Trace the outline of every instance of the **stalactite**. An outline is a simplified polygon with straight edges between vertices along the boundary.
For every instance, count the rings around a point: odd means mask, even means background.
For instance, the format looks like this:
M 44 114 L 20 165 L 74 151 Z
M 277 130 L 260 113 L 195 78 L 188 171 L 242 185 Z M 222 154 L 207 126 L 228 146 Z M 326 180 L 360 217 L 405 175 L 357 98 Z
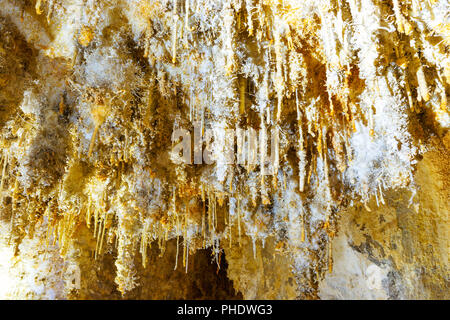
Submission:
M 281 49 L 281 42 L 279 30 L 279 26 L 280 22 L 277 14 L 275 14 L 274 21 L 274 45 L 276 60 L 276 69 L 275 84 L 275 89 L 277 93 L 277 112 L 276 117 L 277 123 L 280 119 L 283 97 L 284 84 L 283 83 L 282 62 Z
M 90 143 L 88 153 L 88 157 L 90 157 L 93 151 L 94 146 L 96 137 L 98 133 L 100 127 L 103 123 L 104 122 L 107 115 L 108 109 L 102 97 L 97 97 L 96 101 L 91 111 L 95 126 L 94 129 Z
M 224 49 L 226 53 L 226 58 L 225 71 L 227 76 L 231 75 L 235 71 L 236 65 L 233 50 L 233 37 L 234 33 L 233 30 L 234 16 L 232 8 L 225 8 L 223 13 L 224 29 L 225 30 L 223 43 Z
M 189 11 L 190 7 L 189 9 L 190 2 L 189 0 L 185 0 L 185 29 L 188 30 L 189 30 Z
M 98 229 L 96 231 L 98 230 L 97 234 L 95 236 L 96 240 L 96 244 L 94 252 L 94 256 L 95 260 L 97 260 L 97 256 L 99 252 L 99 245 L 101 237 L 101 233 L 103 229 L 104 222 L 102 218 L 100 216 L 99 222 L 98 220 L 99 225 Z M 97 227 L 97 222 L 96 225 Z
M 244 77 L 240 77 L 239 80 L 239 90 L 240 100 L 239 111 L 241 115 L 245 113 L 245 109 L 246 99 L 245 101 L 246 93 L 247 81 Z
M 241 245 L 241 212 L 240 199 L 238 196 L 237 203 L 237 209 L 238 227 L 238 241 L 240 247 Z
M 279 128 L 280 127 L 276 126 L 275 127 L 272 134 L 273 140 L 272 139 L 273 145 L 272 144 L 273 151 L 273 185 L 276 190 L 277 186 L 277 181 L 279 166 Z
M 316 161 L 317 161 L 315 156 L 312 156 L 311 160 L 311 164 L 310 164 L 308 176 L 307 180 L 307 184 L 309 185 L 311 180 L 312 172 L 315 171 L 315 167 Z M 310 144 L 311 154 L 313 155 L 312 149 L 313 151 L 313 146 L 314 145 Z
M 90 228 L 91 220 L 91 208 L 92 206 L 91 199 L 89 196 L 88 202 L 86 214 L 86 224 L 88 228 Z
M 179 236 L 177 235 L 176 251 L 175 263 L 174 270 L 176 270 L 178 265 L 179 248 Z
M 302 192 L 304 191 L 305 180 L 306 174 L 306 151 L 304 147 L 304 140 L 303 135 L 302 124 L 303 120 L 299 109 L 298 102 L 298 96 L 296 95 L 297 118 L 299 135 L 298 147 L 298 151 L 299 163 L 298 162 L 299 170 L 299 191 Z
M 186 260 L 185 273 L 189 272 L 188 271 L 189 257 L 189 240 L 187 240 L 186 243 Z
M 188 228 L 187 221 L 188 209 L 187 205 L 186 205 L 184 217 L 183 230 L 183 267 L 186 267 L 186 271 L 187 270 L 187 266 L 186 262 L 187 256 L 187 248 L 188 244 L 187 233 Z
M 173 2 L 172 21 L 173 19 L 172 26 L 172 63 L 176 63 L 177 40 L 177 25 L 178 21 L 177 8 L 177 4 L 178 0 L 174 0 Z
M 213 199 L 213 221 L 214 221 L 213 223 L 214 227 L 213 226 L 214 233 L 217 228 L 217 215 L 216 206 L 217 202 L 216 201 L 216 197 L 215 193 L 212 193 Z
M 54 5 L 53 0 L 49 0 L 48 9 L 48 13 L 46 19 L 48 24 L 52 23 L 51 22 L 51 16 L 53 12 L 53 7 Z
M 259 141 L 260 149 L 260 182 L 261 196 L 263 205 L 267 205 L 271 203 L 270 202 L 265 184 L 265 178 L 264 178 L 267 172 L 265 167 L 266 165 L 267 141 L 267 132 L 266 125 L 264 119 L 264 110 L 262 110 L 261 115 L 261 120 L 260 143 Z
M 9 156 L 7 152 L 3 155 L 3 165 L 1 177 L 0 186 L 0 195 L 4 194 L 3 193 L 4 183 L 6 174 L 6 170 L 8 163 L 8 158 Z
M 403 18 L 400 11 L 400 7 L 399 0 L 393 0 L 393 6 L 396 20 L 398 32 L 403 33 L 404 31 L 403 22 Z
M 422 97 L 420 98 L 423 99 L 426 103 L 430 99 L 428 87 L 426 82 L 422 64 L 421 64 L 417 70 L 417 80 L 419 85 L 418 92 L 418 98 Z
M 203 248 L 206 248 L 206 241 L 207 237 L 206 232 L 206 210 L 205 206 L 206 206 L 204 199 L 202 202 L 202 225 L 203 243 Z
M 385 205 L 385 202 L 382 189 L 381 184 L 381 183 L 378 184 L 380 195 L 380 199 L 382 204 Z
M 231 218 L 231 213 L 229 210 L 228 215 L 229 223 L 228 227 L 229 235 L 229 248 L 232 248 L 232 226 L 233 226 Z
M 247 157 L 247 163 L 246 168 L 247 172 L 248 172 L 252 171 L 254 167 L 257 163 L 257 146 L 258 148 L 257 136 L 256 132 L 253 128 L 249 128 L 246 132 L 247 134 L 247 153 L 246 151 Z
M 35 6 L 36 14 L 40 15 L 41 13 L 42 15 L 41 2 L 43 0 L 37 0 Z
M 252 36 L 254 31 L 253 21 L 252 19 L 252 15 L 253 1 L 251 0 L 246 0 L 245 2 L 246 6 L 247 16 L 247 28 L 250 36 Z
M 99 218 L 99 210 L 96 208 L 94 212 L 94 232 L 93 234 L 94 238 L 97 238 L 97 234 Z
M 255 236 L 252 236 L 252 245 L 253 253 L 253 257 L 256 261 L 256 240 Z
M 107 221 L 106 218 L 107 220 L 106 214 L 103 218 L 103 227 L 100 240 L 99 249 L 99 254 L 103 253 L 102 252 L 103 245 L 104 241 L 105 234 Z
M 301 241 L 304 242 L 305 240 L 305 219 L 304 212 L 302 212 L 301 217 Z
M 332 249 L 332 242 L 330 238 L 328 241 L 328 271 L 330 274 L 333 270 L 333 266 Z

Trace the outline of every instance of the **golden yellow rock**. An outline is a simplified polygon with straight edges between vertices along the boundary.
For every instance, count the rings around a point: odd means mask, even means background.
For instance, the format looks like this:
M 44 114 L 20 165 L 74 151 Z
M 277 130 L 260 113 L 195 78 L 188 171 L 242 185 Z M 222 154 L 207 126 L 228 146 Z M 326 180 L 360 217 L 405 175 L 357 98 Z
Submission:
M 80 31 L 78 38 L 78 41 L 81 45 L 86 47 L 87 46 L 90 44 L 94 37 L 94 34 L 90 26 L 83 26 Z

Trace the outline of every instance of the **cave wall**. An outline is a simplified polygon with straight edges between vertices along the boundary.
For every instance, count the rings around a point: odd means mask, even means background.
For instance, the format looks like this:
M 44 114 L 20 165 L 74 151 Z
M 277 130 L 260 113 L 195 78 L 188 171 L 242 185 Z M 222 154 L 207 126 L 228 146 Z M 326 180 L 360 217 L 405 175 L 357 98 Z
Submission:
M 418 165 L 415 178 L 418 184 L 417 204 L 411 205 L 411 192 L 401 190 L 388 193 L 384 204 L 377 207 L 374 200 L 370 212 L 363 207 L 353 208 L 343 213 L 339 234 L 335 240 L 333 256 L 336 260 L 335 268 L 332 273 L 326 276 L 319 289 L 321 298 L 342 299 L 449 299 L 448 266 L 448 235 L 449 191 L 448 186 L 449 150 L 442 141 L 436 139 L 430 145 L 431 151 L 426 152 Z

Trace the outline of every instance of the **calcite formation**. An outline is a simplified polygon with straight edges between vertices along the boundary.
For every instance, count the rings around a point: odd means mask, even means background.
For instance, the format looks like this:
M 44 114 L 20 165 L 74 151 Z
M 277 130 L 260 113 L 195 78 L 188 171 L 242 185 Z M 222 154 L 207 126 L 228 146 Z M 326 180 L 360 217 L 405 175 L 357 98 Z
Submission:
M 0 292 L 5 298 L 78 299 L 131 299 L 202 298 L 288 299 L 346 298 L 391 299 L 432 298 L 448 299 L 448 240 L 450 117 L 447 103 L 450 83 L 450 3 L 441 0 L 0 0 L 0 229 L 0 269 L 6 285 Z

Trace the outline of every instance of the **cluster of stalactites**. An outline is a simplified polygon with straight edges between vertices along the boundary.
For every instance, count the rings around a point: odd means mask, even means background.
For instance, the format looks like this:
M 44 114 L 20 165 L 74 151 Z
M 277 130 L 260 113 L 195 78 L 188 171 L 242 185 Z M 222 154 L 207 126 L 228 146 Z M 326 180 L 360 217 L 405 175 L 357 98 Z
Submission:
M 329 238 L 334 236 L 332 209 L 335 205 L 336 190 L 330 181 L 333 175 L 343 177 L 353 158 L 352 138 L 359 127 L 367 127 L 372 141 L 383 133 L 377 131 L 375 101 L 369 107 L 361 105 L 361 93 L 369 87 L 371 100 L 379 89 L 379 78 L 387 78 L 386 74 L 370 73 L 377 58 L 364 62 L 372 56 L 355 58 L 363 48 L 352 43 L 356 25 L 365 22 L 365 6 L 377 7 L 370 1 L 276 1 L 236 0 L 220 2 L 220 11 L 201 0 L 179 1 L 133 1 L 141 15 L 147 15 L 142 41 L 144 58 L 148 58 L 150 66 L 164 68 L 169 77 L 180 74 L 182 53 L 212 43 L 210 31 L 205 32 L 203 43 L 192 44 L 202 38 L 195 29 L 204 21 L 200 16 L 208 8 L 211 14 L 222 14 L 223 24 L 218 27 L 224 57 L 223 72 L 234 92 L 235 108 L 228 119 L 237 127 L 250 126 L 250 115 L 256 110 L 260 132 L 260 150 L 257 157 L 262 164 L 266 163 L 269 132 L 288 130 L 294 124 L 295 134 L 291 136 L 282 135 L 271 141 L 274 159 L 271 184 L 262 172 L 258 178 L 258 188 L 247 190 L 245 178 L 239 178 L 236 166 L 228 167 L 228 186 L 216 189 L 214 184 L 194 176 L 189 183 L 181 173 L 177 181 L 169 181 L 160 210 L 147 210 L 132 199 L 132 181 L 124 168 L 135 160 L 127 132 L 121 156 L 110 156 L 110 163 L 120 183 L 116 183 L 115 178 L 102 176 L 99 162 L 94 160 L 98 142 L 105 135 L 101 128 L 111 114 L 120 117 L 115 101 L 124 93 L 87 89 L 68 81 L 70 85 L 85 94 L 79 100 L 90 107 L 89 113 L 94 124 L 86 155 L 77 154 L 74 158 L 85 156 L 98 171 L 90 180 L 78 202 L 74 203 L 64 198 L 64 181 L 59 182 L 53 200 L 43 200 L 39 208 L 48 224 L 47 243 L 58 243 L 63 255 L 67 252 L 78 225 L 83 222 L 91 229 L 96 240 L 92 258 L 96 259 L 110 247 L 115 247 L 118 252 L 116 280 L 122 293 L 135 287 L 135 275 L 131 270 L 134 251 L 142 253 L 142 265 L 146 266 L 149 245 L 156 242 L 163 252 L 166 240 L 177 238 L 176 268 L 182 265 L 187 272 L 189 264 L 189 252 L 198 248 L 212 247 L 217 263 L 220 258 L 220 246 L 241 244 L 241 238 L 251 227 L 246 212 L 256 212 L 259 207 L 268 208 L 272 205 L 271 196 L 278 192 L 282 196 L 287 193 L 286 179 L 296 179 L 296 191 L 305 201 L 319 193 L 324 210 L 321 227 Z M 389 27 L 394 25 L 395 59 L 386 49 L 369 47 L 387 64 L 393 62 L 400 68 L 402 91 L 394 93 L 414 111 L 420 111 L 421 106 L 430 107 L 441 125 L 448 116 L 446 91 L 449 84 L 449 60 L 436 60 L 443 65 L 426 62 L 413 47 L 403 43 L 425 39 L 416 22 L 422 9 L 433 14 L 433 7 L 438 1 L 407 1 L 393 0 L 391 5 L 395 22 L 388 22 L 388 15 L 373 17 L 379 21 L 384 19 Z M 9 188 L 13 211 L 11 226 L 18 225 L 15 219 L 19 201 L 25 203 L 18 180 L 13 178 L 14 161 L 5 147 L 0 163 L 1 176 L 0 193 Z M 201 98 L 191 96 L 193 83 L 180 83 L 190 113 L 181 116 L 190 121 L 200 120 L 203 128 L 217 120 L 207 116 L 207 106 L 195 104 Z M 262 75 L 255 76 L 241 64 L 246 42 L 256 41 L 261 64 Z M 82 50 L 95 41 L 94 26 L 81 25 L 77 31 L 77 50 Z M 170 60 L 165 62 L 156 61 L 151 40 L 169 43 Z M 37 0 L 35 8 L 38 15 L 46 13 L 50 25 L 55 4 L 64 6 L 64 2 Z M 436 45 L 438 54 L 448 42 L 448 23 L 434 24 L 431 31 L 443 37 L 443 42 Z M 295 144 L 297 169 L 288 168 L 287 148 L 283 147 L 285 140 Z M 358 190 L 357 195 L 372 193 L 384 204 L 382 182 L 371 189 Z M 167 39 L 153 39 L 153 24 L 163 25 L 168 31 Z M 259 219 L 252 233 L 254 238 L 271 228 Z M 311 241 L 305 234 L 305 209 L 301 208 L 301 243 Z M 28 221 L 36 221 L 36 205 L 24 205 L 33 215 Z M 426 68 L 435 68 L 437 77 L 431 84 Z M 370 45 L 377 46 L 377 31 L 373 31 L 368 40 Z M 108 184 L 119 186 L 117 192 L 111 195 Z M 248 165 L 243 167 L 249 174 L 257 169 Z M 331 268 L 331 247 L 328 247 L 328 267 Z M 64 99 L 59 105 L 60 114 L 64 114 Z M 260 203 L 256 203 L 254 191 L 260 198 Z M 237 147 L 243 149 L 251 144 L 243 144 Z M 140 130 L 134 126 L 130 131 Z

